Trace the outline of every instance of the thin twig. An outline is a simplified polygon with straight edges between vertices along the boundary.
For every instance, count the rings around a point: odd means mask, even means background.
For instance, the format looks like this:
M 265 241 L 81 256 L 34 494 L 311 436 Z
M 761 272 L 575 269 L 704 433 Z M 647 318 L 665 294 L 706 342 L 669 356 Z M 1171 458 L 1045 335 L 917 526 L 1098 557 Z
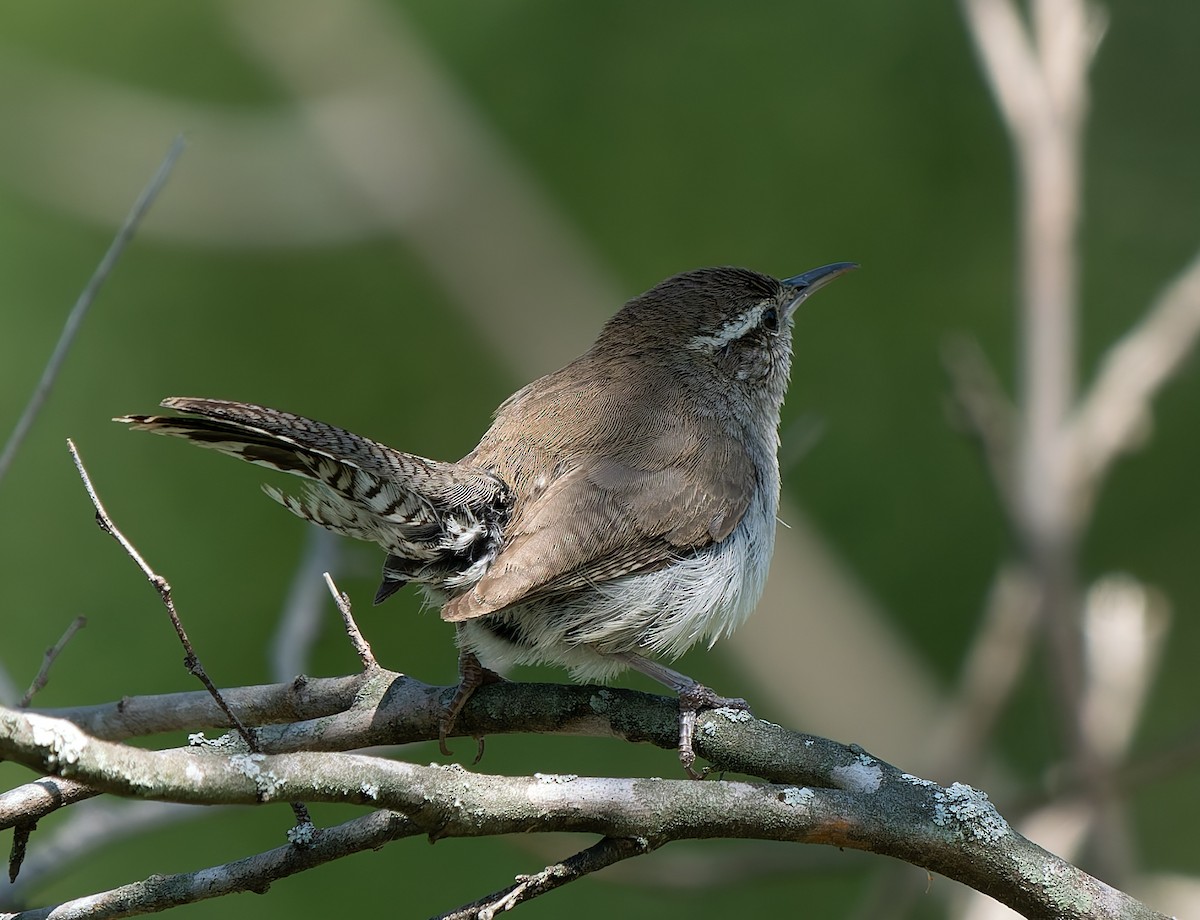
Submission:
M 57 642 L 45 652 L 42 664 L 26 692 L 18 703 L 18 708 L 24 708 L 30 705 L 34 696 L 48 683 L 50 669 L 54 662 L 74 635 L 88 623 L 85 616 L 80 615 L 74 619 Z
M 44 369 L 40 379 L 0 454 L 0 480 L 2 480 L 46 400 L 63 365 L 68 352 L 100 288 L 111 272 L 142 220 L 166 182 L 176 162 L 187 144 L 182 134 L 175 139 L 158 168 L 135 202 L 106 252 L 70 311 L 58 341 Z
M 175 607 L 169 583 L 153 570 L 133 545 L 115 525 L 102 504 L 73 442 L 68 438 L 68 446 L 78 472 L 96 512 L 96 520 L 101 529 L 113 537 L 142 571 L 159 595 L 185 652 L 185 666 L 204 686 L 252 753 L 261 753 L 256 739 L 237 716 L 207 674 L 196 654 Z M 298 825 L 302 828 L 310 828 L 313 822 L 304 803 L 295 801 L 290 803 Z M 295 837 L 298 843 L 306 839 L 304 834 Z
M 417 826 L 397 812 L 378 811 L 323 830 L 311 846 L 303 849 L 288 845 L 225 864 L 173 875 L 153 875 L 144 880 L 55 905 L 21 913 L 22 920 L 44 920 L 58 916 L 86 916 L 92 920 L 106 920 L 162 911 L 175 906 L 244 891 L 265 893 L 273 882 L 350 854 L 378 848 L 392 841 L 419 833 Z
M 27 708 L 37 693 L 48 684 L 50 668 L 73 636 L 87 624 L 86 617 L 79 615 L 71 622 L 58 641 L 45 652 L 42 664 L 26 692 L 18 703 L 18 708 Z M 37 825 L 37 820 L 15 825 L 8 866 L 10 884 L 15 883 L 25 859 L 29 839 Z
M 379 666 L 370 646 L 363 636 L 356 623 L 353 616 L 349 597 L 337 588 L 329 572 L 324 572 L 324 578 L 341 614 L 347 634 L 364 670 L 377 670 Z
M 134 546 L 114 524 L 101 502 L 73 441 L 68 439 L 68 447 L 82 482 L 95 509 L 97 523 L 103 531 L 113 537 L 140 569 L 159 595 L 179 639 L 185 651 L 185 668 L 201 682 L 251 751 L 257 753 L 257 745 L 251 733 L 226 703 L 220 692 L 208 676 L 197 656 L 174 605 L 169 583 L 152 569 Z
M 1193 771 L 1200 767 L 1200 725 L 1195 725 L 1190 732 L 1156 750 L 1131 758 L 1116 768 L 1111 777 L 1112 788 L 1115 794 L 1127 796 L 1137 791 L 1153 787 L 1186 771 Z M 1030 792 L 1015 801 L 1011 810 L 1018 816 L 1079 793 L 1083 785 L 1077 773 L 1068 772 L 1061 775 L 1053 786 Z
M 650 852 L 657 846 L 646 838 L 605 837 L 592 846 L 558 863 L 551 865 L 533 875 L 518 876 L 514 885 L 472 903 L 438 916 L 435 920 L 493 920 L 497 914 L 510 910 L 517 905 L 625 859 Z

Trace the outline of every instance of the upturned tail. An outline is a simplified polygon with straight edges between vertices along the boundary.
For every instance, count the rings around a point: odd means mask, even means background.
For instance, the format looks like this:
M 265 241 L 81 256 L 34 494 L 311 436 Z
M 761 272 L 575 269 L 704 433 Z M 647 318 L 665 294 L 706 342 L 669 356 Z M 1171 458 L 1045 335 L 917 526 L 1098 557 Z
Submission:
M 431 460 L 399 451 L 326 423 L 257 405 L 215 399 L 171 397 L 160 405 L 195 417 L 130 415 L 113 419 L 137 429 L 178 437 L 254 464 L 301 477 L 308 482 L 298 497 L 266 484 L 263 491 L 296 515 L 337 533 L 378 544 L 389 553 L 376 604 L 411 580 L 450 594 L 477 581 L 497 553 L 512 499 L 504 482 L 483 468 Z

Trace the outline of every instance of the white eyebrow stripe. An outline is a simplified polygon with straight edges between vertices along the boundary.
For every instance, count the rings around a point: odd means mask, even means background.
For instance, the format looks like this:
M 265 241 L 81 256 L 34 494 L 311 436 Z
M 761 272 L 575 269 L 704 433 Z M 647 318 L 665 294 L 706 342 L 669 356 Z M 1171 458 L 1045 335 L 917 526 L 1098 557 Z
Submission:
M 766 301 L 752 307 L 744 313 L 726 323 L 713 335 L 698 335 L 689 340 L 686 347 L 693 350 L 708 351 L 715 351 L 742 337 L 760 324 L 764 309 L 775 305 L 773 301 Z

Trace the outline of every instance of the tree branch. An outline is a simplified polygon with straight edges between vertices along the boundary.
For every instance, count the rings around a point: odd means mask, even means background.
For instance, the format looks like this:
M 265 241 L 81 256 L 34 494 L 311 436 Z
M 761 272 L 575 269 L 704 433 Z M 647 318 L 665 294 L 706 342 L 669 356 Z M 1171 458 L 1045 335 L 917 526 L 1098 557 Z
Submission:
M 36 822 L 56 810 L 99 795 L 100 791 L 83 783 L 52 776 L 45 776 L 0 794 L 0 830 Z
M 114 538 L 142 572 L 158 594 L 169 616 L 178 638 L 185 651 L 185 668 L 200 681 L 250 748 L 254 749 L 255 741 L 246 728 L 230 708 L 207 674 L 195 652 L 174 605 L 169 583 L 152 569 L 136 548 L 115 525 L 102 503 L 78 452 L 73 442 L 68 438 L 68 448 L 86 491 L 95 509 L 97 523 L 104 532 Z
M 185 652 L 184 664 L 187 670 L 200 681 L 250 750 L 258 752 L 258 742 L 231 708 L 206 672 L 192 644 L 174 604 L 170 584 L 152 569 L 134 546 L 116 526 L 103 505 L 73 442 L 68 438 L 68 447 L 79 475 L 95 510 L 96 520 L 101 529 L 115 539 L 140 569 L 158 594 Z M 312 822 L 305 804 L 298 800 L 291 803 L 296 822 L 302 828 L 311 827 Z
M 107 740 L 117 740 L 191 728 L 212 727 L 231 728 L 229 720 L 207 691 L 187 691 L 174 693 L 132 696 L 108 703 L 40 710 L 44 714 L 73 721 L 91 734 Z M 285 683 L 224 689 L 222 694 L 231 707 L 241 712 L 245 720 L 257 725 L 286 723 L 319 718 L 348 710 L 360 696 L 378 702 L 387 688 L 385 679 L 364 674 L 356 674 L 344 677 L 322 678 L 299 677 Z M 390 677 L 398 679 L 404 676 L 391 671 Z M 386 684 L 382 688 L 373 686 L 381 682 Z
M 23 920 L 63 920 L 67 918 L 86 918 L 90 920 L 108 920 L 160 911 L 176 906 L 245 891 L 265 893 L 274 881 L 353 853 L 378 848 L 389 842 L 418 832 L 410 821 L 397 812 L 377 811 L 334 827 L 320 830 L 308 846 L 301 848 L 290 844 L 240 860 L 187 873 L 152 876 L 146 880 L 40 909 L 24 911 L 14 916 Z
M 558 863 L 549 866 L 537 873 L 527 876 L 518 876 L 515 884 L 501 891 L 439 916 L 436 920 L 493 920 L 497 913 L 510 910 L 518 904 L 548 892 L 625 859 L 651 852 L 656 846 L 645 837 L 625 838 L 605 837 L 596 844 Z
M 342 617 L 345 630 L 353 648 L 360 661 L 364 670 L 368 671 L 378 669 L 379 665 L 374 656 L 370 645 L 363 636 L 353 616 L 350 599 L 347 594 L 339 590 L 329 572 L 324 572 L 323 577 L 330 592 Z
M 712 712 L 702 721 L 697 734 L 724 767 L 740 770 L 748 760 L 762 763 L 774 774 L 806 775 L 818 782 L 801 785 L 562 776 L 504 777 L 473 775 L 459 766 L 421 766 L 346 753 L 240 754 L 226 756 L 204 748 L 148 751 L 90 737 L 71 722 L 21 710 L 0 709 L 0 756 L 123 796 L 203 804 L 253 804 L 286 799 L 352 803 L 402 812 L 423 833 L 435 838 L 562 830 L 662 841 L 717 837 L 756 838 L 827 844 L 891 855 L 957 879 L 1031 916 L 1086 917 L 1161 917 L 1014 833 L 981 793 L 960 783 L 946 788 L 907 774 L 855 748 L 792 733 L 768 723 Z M 499 699 L 511 685 L 495 685 L 480 692 Z M 670 737 L 673 719 L 661 731 Z
M 42 664 L 26 692 L 18 703 L 18 708 L 23 708 L 29 706 L 34 697 L 48 682 L 50 669 L 55 661 L 75 634 L 86 625 L 87 621 L 85 616 L 77 616 L 68 626 L 58 641 L 45 652 Z

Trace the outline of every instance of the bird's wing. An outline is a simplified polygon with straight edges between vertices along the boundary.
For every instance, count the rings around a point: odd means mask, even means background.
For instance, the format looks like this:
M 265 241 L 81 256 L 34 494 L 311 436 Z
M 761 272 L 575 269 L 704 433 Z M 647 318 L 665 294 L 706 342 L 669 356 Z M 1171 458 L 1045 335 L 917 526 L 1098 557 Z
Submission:
M 661 449 L 657 455 L 639 457 L 637 462 L 594 456 L 582 457 L 517 514 L 510 525 L 502 549 L 482 579 L 473 588 L 449 601 L 441 612 L 444 620 L 457 621 L 493 613 L 515 604 L 568 591 L 626 575 L 656 569 L 675 559 L 725 539 L 742 519 L 757 485 L 755 468 L 743 446 L 730 440 L 726 449 L 718 451 L 713 444 L 693 443 L 690 450 Z

